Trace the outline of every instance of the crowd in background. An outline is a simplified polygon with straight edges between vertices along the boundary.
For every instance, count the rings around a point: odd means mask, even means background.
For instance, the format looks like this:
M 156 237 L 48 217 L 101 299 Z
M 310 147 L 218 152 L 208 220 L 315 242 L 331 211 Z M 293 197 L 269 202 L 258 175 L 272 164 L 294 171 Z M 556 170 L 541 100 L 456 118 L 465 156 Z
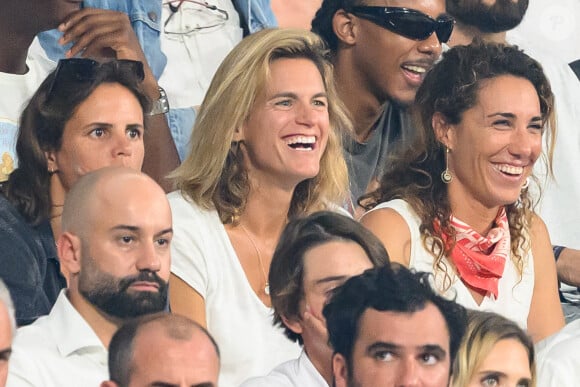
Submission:
M 580 339 L 580 245 L 579 178 L 575 166 L 580 162 L 579 53 L 555 45 L 561 35 L 570 36 L 566 15 L 538 0 L 428 0 L 424 1 L 356 0 L 289 1 L 279 0 L 104 0 L 33 2 L 24 7 L 19 0 L 6 0 L 0 13 L 0 304 L 0 385 L 17 386 L 440 386 L 572 386 L 580 382 L 580 360 L 575 349 Z M 524 32 L 542 5 L 547 15 L 536 35 Z M 540 41 L 542 35 L 556 43 L 548 47 Z

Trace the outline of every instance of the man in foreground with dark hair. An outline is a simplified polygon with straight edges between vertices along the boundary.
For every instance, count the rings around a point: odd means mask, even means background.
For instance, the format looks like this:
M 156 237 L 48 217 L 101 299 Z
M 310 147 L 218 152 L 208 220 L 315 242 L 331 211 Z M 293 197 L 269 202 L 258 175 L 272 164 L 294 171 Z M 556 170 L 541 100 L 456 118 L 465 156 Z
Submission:
M 57 241 L 58 259 L 70 276 L 68 289 L 62 290 L 48 316 L 41 317 L 32 324 L 19 329 L 15 338 L 9 369 L 8 386 L 63 387 L 96 386 L 107 378 L 107 348 L 114 333 L 125 321 L 139 316 L 162 311 L 167 304 L 167 285 L 170 269 L 170 244 L 172 237 L 172 221 L 170 208 L 162 188 L 145 174 L 123 167 L 107 167 L 85 175 L 78 180 L 67 195 L 62 216 L 62 233 Z
M 214 340 L 204 328 L 186 317 L 165 313 L 160 313 L 135 319 L 121 327 L 112 338 L 109 349 L 109 368 L 110 380 L 102 383 L 100 387 L 161 386 L 216 387 L 219 371 L 219 350 Z
M 338 290 L 324 309 L 330 342 L 334 349 L 333 368 L 336 387 L 369 387 L 418 385 L 432 387 L 448 387 L 451 367 L 466 327 L 466 311 L 462 306 L 438 296 L 430 287 L 428 273 L 414 273 L 396 263 L 388 267 L 368 270 L 360 276 L 352 277 Z

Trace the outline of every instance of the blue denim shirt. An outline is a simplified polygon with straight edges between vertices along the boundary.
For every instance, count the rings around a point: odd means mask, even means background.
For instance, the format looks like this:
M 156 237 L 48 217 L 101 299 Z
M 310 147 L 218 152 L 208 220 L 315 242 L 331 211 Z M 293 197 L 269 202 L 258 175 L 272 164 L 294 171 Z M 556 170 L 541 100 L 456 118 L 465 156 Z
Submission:
M 84 0 L 84 7 L 107 9 L 123 12 L 128 14 L 133 28 L 138 38 L 149 65 L 156 79 L 160 77 L 167 63 L 167 58 L 161 50 L 160 40 L 161 26 L 161 14 L 162 0 Z M 183 160 L 187 155 L 189 148 L 189 142 L 196 115 L 194 108 L 171 109 L 167 116 L 168 122 L 180 159 Z M 233 0 L 247 24 L 251 33 L 270 27 L 275 27 L 277 23 L 270 6 L 270 0 Z M 39 34 L 39 41 L 49 58 L 55 61 L 63 57 L 67 48 L 57 44 L 61 34 L 58 30 L 52 30 Z
M 56 300 L 61 289 L 66 288 L 66 280 L 61 274 L 54 237 L 48 219 L 37 226 L 30 225 L 7 199 L 0 193 L 0 247 L 0 277 L 5 283 L 11 294 L 15 308 L 16 321 L 19 326 L 30 324 L 39 317 L 49 313 Z

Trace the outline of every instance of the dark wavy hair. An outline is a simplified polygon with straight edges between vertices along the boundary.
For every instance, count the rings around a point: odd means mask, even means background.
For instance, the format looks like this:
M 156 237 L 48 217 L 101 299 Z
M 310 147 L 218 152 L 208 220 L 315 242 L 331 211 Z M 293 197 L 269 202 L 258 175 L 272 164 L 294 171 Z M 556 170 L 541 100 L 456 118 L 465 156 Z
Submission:
M 293 341 L 297 341 L 302 344 L 301 336 L 285 326 L 282 320 L 282 316 L 289 318 L 299 316 L 299 305 L 304 296 L 304 256 L 310 250 L 320 245 L 334 241 L 347 241 L 357 243 L 364 250 L 373 266 L 383 266 L 389 263 L 388 253 L 378 238 L 356 221 L 350 218 L 334 212 L 321 211 L 304 218 L 297 219 L 288 223 L 281 236 L 273 256 L 269 273 L 269 281 L 272 305 L 274 310 L 274 324 L 283 327 L 288 338 Z M 324 256 L 319 258 L 324 260 Z
M 543 124 L 547 127 L 548 157 L 545 161 L 550 171 L 555 136 L 554 97 L 548 80 L 539 63 L 514 46 L 476 41 L 470 45 L 455 47 L 443 54 L 443 58 L 427 75 L 416 96 L 414 110 L 414 119 L 418 132 L 415 142 L 405 151 L 392 157 L 378 189 L 360 199 L 361 205 L 368 210 L 380 203 L 395 199 L 403 199 L 410 204 L 421 220 L 420 230 L 425 248 L 435 256 L 434 269 L 445 274 L 444 287 L 450 287 L 451 278 L 443 259 L 453 249 L 453 244 L 444 244 L 442 234 L 454 236 L 454 230 L 450 224 L 451 210 L 446 186 L 439 177 L 445 168 L 445 148 L 438 140 L 432 126 L 432 117 L 439 112 L 449 124 L 460 124 L 464 112 L 476 105 L 479 91 L 486 81 L 502 75 L 512 75 L 530 81 L 538 95 Z M 506 206 L 511 238 L 512 258 L 521 276 L 523 269 L 525 252 L 530 248 L 527 236 L 533 212 L 534 202 L 526 187 L 518 201 Z M 440 230 L 435 230 L 435 220 L 441 225 Z
M 115 60 L 96 66 L 94 75 L 90 78 L 58 75 L 58 92 L 49 94 L 55 82 L 56 71 L 52 72 L 42 83 L 21 114 L 16 149 L 19 167 L 13 171 L 1 191 L 29 223 L 36 225 L 49 218 L 51 205 L 50 192 L 50 175 L 45 151 L 59 151 L 62 144 L 64 128 L 80 104 L 88 98 L 98 86 L 104 83 L 117 83 L 127 88 L 138 100 L 144 112 L 148 111 L 150 103 L 140 86 L 141 78 L 136 74 L 125 69 Z
M 333 28 L 333 19 L 336 12 L 342 9 L 349 11 L 352 7 L 365 4 L 364 0 L 324 0 L 316 13 L 311 25 L 311 30 L 322 37 L 332 52 L 336 52 L 338 48 L 338 39 Z
M 450 368 L 453 363 L 467 326 L 467 313 L 464 307 L 440 296 L 431 288 L 430 283 L 431 274 L 422 272 L 414 272 L 397 263 L 393 263 L 389 266 L 367 270 L 361 275 L 350 278 L 338 289 L 324 309 L 323 313 L 326 319 L 330 342 L 335 352 L 340 354 L 346 359 L 348 370 L 352 373 L 352 355 L 355 343 L 359 335 L 361 317 L 366 310 L 388 311 L 410 314 L 422 310 L 429 304 L 435 305 L 444 318 L 449 336 L 449 346 Z

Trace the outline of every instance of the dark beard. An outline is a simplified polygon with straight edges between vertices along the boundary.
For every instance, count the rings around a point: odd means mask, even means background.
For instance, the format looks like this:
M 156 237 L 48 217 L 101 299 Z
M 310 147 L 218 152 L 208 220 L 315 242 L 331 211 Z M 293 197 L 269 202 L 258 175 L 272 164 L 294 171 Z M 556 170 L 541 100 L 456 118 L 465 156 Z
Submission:
M 484 4 L 479 0 L 446 0 L 447 12 L 463 24 L 475 27 L 483 33 L 497 33 L 511 30 L 520 24 L 528 8 L 528 0 L 518 0 L 515 4 L 510 0 L 496 0 L 494 4 L 490 6 Z
M 82 281 L 79 285 L 79 292 L 93 305 L 103 312 L 110 316 L 122 319 L 126 319 L 163 311 L 167 302 L 168 284 L 155 273 L 150 271 L 142 271 L 137 275 L 123 278 L 119 280 L 108 274 L 100 272 L 98 276 L 98 281 L 93 281 L 89 289 L 82 286 Z M 155 282 L 158 286 L 158 292 L 140 291 L 130 291 L 129 288 L 133 283 L 139 281 Z

